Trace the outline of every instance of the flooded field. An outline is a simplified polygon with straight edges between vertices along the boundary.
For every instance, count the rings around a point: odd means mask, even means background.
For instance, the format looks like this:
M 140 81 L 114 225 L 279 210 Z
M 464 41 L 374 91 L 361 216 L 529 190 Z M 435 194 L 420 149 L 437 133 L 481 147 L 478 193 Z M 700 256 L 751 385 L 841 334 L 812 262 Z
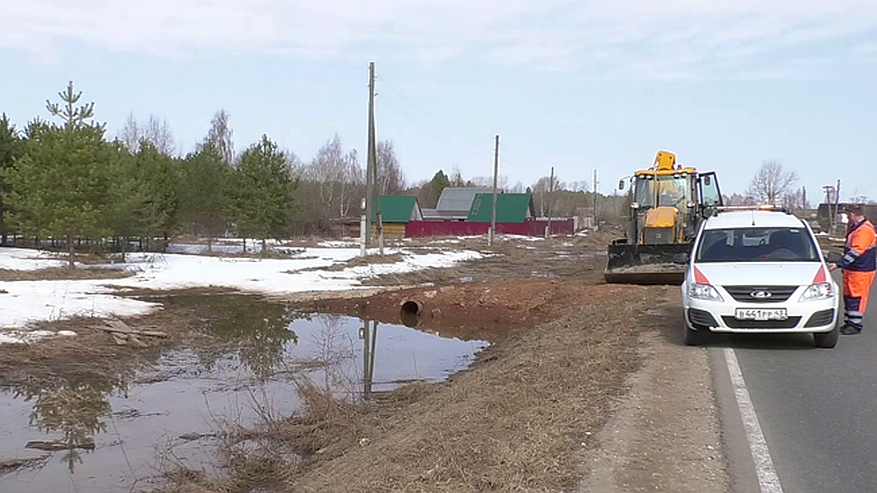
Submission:
M 471 364 L 476 353 L 488 345 L 482 341 L 462 341 L 398 325 L 388 325 L 354 318 L 300 313 L 285 306 L 241 296 L 183 296 L 162 299 L 163 304 L 190 306 L 208 304 L 213 315 L 203 320 L 210 344 L 134 353 L 138 363 L 114 373 L 89 371 L 88 361 L 75 363 L 71 370 L 35 377 L 0 388 L 0 491 L 21 492 L 69 491 L 127 491 L 148 490 L 159 485 L 161 471 L 176 464 L 218 476 L 221 472 L 214 469 L 215 433 L 230 422 L 250 426 L 266 415 L 291 415 L 299 406 L 296 383 L 306 379 L 343 397 L 357 399 L 413 381 L 439 381 Z

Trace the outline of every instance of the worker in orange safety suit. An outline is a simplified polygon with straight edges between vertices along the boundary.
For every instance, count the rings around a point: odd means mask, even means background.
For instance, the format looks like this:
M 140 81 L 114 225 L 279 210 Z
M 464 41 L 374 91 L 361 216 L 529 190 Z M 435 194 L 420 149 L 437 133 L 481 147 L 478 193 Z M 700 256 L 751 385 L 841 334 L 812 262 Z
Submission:
M 874 225 L 865 217 L 862 206 L 855 204 L 847 207 L 846 211 L 849 219 L 849 226 L 842 260 L 836 264 L 829 264 L 829 270 L 843 269 L 843 290 L 845 310 L 845 323 L 839 331 L 845 335 L 855 335 L 861 333 L 863 326 L 863 318 L 867 307 L 870 289 L 874 281 L 877 268 L 877 236 Z

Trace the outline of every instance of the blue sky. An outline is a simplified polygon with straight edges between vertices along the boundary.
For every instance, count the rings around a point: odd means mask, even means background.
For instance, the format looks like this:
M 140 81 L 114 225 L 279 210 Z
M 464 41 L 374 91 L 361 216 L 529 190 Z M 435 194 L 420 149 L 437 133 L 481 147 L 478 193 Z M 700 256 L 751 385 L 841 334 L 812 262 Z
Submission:
M 465 1 L 461 0 L 288 1 L 276 0 L 154 0 L 147 3 L 128 0 L 31 0 L 4 6 L 0 22 L 0 108 L 21 125 L 34 116 L 48 117 L 44 105 L 72 78 L 113 136 L 131 111 L 141 120 L 152 114 L 169 121 L 179 150 L 188 152 L 205 135 L 213 112 L 224 107 L 230 114 L 238 151 L 265 133 L 307 161 L 337 131 L 346 148 L 366 148 L 367 63 L 374 59 L 378 68 L 378 137 L 393 140 L 409 182 L 429 178 L 438 170 L 459 167 L 466 177 L 491 174 L 493 135 L 502 135 L 502 172 L 510 183 L 532 184 L 554 166 L 561 181 L 589 181 L 597 168 L 603 192 L 611 192 L 619 177 L 650 164 L 657 149 L 672 150 L 683 164 L 719 171 L 724 192 L 744 191 L 762 161 L 775 158 L 799 174 L 811 197 L 818 196 L 822 185 L 843 179 L 843 197 L 856 194 L 877 198 L 877 93 L 877 2 L 866 0 L 712 0 L 618 0 L 611 2 L 544 0 Z

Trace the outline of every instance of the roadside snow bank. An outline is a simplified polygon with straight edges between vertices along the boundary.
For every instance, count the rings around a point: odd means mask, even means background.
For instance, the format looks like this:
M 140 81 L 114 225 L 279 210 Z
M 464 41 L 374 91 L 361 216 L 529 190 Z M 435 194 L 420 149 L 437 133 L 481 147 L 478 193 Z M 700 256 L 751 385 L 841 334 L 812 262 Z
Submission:
M 278 295 L 312 291 L 333 291 L 357 288 L 363 279 L 387 274 L 404 273 L 430 268 L 450 267 L 459 262 L 481 258 L 481 253 L 470 251 L 440 251 L 427 254 L 415 254 L 405 250 L 387 249 L 387 254 L 402 254 L 402 260 L 396 263 L 363 265 L 336 270 L 327 270 L 331 266 L 345 263 L 358 255 L 358 248 L 306 248 L 287 259 L 264 259 L 213 257 L 175 254 L 129 254 L 127 264 L 116 264 L 111 267 L 128 269 L 137 273 L 132 277 L 108 280 L 34 281 L 0 282 L 0 310 L 0 329 L 20 328 L 32 323 L 83 316 L 105 317 L 142 315 L 158 309 L 161 305 L 119 296 L 119 291 L 126 288 L 162 290 L 219 287 L 237 289 L 246 292 Z M 0 248 L 0 265 L 19 265 L 23 269 L 53 267 L 56 260 L 45 260 L 39 252 Z M 34 332 L 0 330 L 0 342 L 27 342 Z

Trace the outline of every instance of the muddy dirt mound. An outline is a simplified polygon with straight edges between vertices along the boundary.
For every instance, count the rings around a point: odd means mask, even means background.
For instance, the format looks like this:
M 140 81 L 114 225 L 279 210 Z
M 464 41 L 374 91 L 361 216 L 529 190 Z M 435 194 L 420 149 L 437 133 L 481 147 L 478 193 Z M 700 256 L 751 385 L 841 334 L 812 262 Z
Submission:
M 414 288 L 378 294 L 367 298 L 324 300 L 315 302 L 307 307 L 318 312 L 341 313 L 362 318 L 370 318 L 386 323 L 400 323 L 403 305 L 407 302 L 415 302 L 419 308 L 420 314 L 416 321 L 418 328 L 438 331 L 443 335 L 466 339 L 475 338 L 495 341 L 516 329 L 532 327 L 556 320 L 584 306 L 599 304 L 610 304 L 645 296 L 638 287 L 598 284 L 585 284 L 577 280 L 558 278 L 533 278 L 491 282 L 456 283 L 440 287 Z M 403 320 L 407 325 L 411 321 Z

